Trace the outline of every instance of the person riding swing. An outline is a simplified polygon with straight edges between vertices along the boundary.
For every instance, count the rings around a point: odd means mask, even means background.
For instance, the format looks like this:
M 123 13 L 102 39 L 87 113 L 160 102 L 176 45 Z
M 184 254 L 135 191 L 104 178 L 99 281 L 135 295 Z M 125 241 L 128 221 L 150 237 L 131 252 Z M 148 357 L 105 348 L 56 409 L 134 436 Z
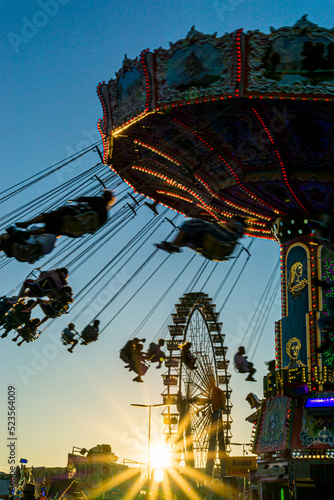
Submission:
M 20 298 L 5 315 L 2 322 L 2 325 L 5 331 L 1 336 L 1 338 L 5 338 L 12 329 L 16 329 L 23 325 L 28 323 L 30 319 L 32 309 L 36 306 L 36 301 L 31 299 L 26 302 L 24 298 Z
M 191 353 L 190 349 L 192 345 L 192 343 L 188 341 L 187 341 L 182 344 L 178 346 L 180 348 L 181 352 L 181 360 L 185 365 L 187 367 L 192 370 L 197 369 L 196 364 L 196 362 L 197 358 Z
M 76 203 L 72 205 L 63 206 L 53 211 L 41 214 L 28 221 L 15 223 L 17 228 L 26 229 L 26 233 L 30 235 L 36 235 L 49 233 L 57 236 L 62 235 L 68 236 L 73 238 L 80 237 L 85 234 L 90 233 L 92 234 L 106 223 L 108 218 L 108 211 L 115 202 L 115 197 L 112 191 L 108 190 L 104 190 L 101 196 L 87 197 L 83 196 L 73 201 Z M 44 226 L 37 229 L 29 229 L 29 225 L 43 223 Z
M 0 251 L 3 251 L 8 258 L 14 258 L 20 262 L 27 262 L 30 264 L 36 263 L 35 262 L 51 252 L 56 247 L 57 236 L 53 234 L 30 235 L 27 231 L 18 230 L 15 226 L 11 226 L 6 229 L 7 232 L 0 235 Z M 39 228 L 36 226 L 32 228 Z
M 5 319 L 4 319 L 6 314 L 14 305 L 17 301 L 17 296 L 8 297 L 4 296 L 0 298 L 0 328 L 4 323 Z
M 234 357 L 234 361 L 236 369 L 239 373 L 249 373 L 248 378 L 247 376 L 246 381 L 249 381 L 256 382 L 256 381 L 253 376 L 256 371 L 253 364 L 247 360 L 247 356 L 244 356 L 245 352 L 245 348 L 242 346 L 240 346 L 238 351 L 235 355 Z
M 143 382 L 142 377 L 146 372 L 148 368 L 147 364 L 145 363 L 146 355 L 142 352 L 144 347 L 143 343 L 147 339 L 141 339 L 135 338 L 128 341 L 125 345 L 120 351 L 120 359 L 125 363 L 125 368 L 129 368 L 129 371 L 133 371 L 138 375 L 132 381 L 139 382 Z
M 151 363 L 158 363 L 157 369 L 161 368 L 163 360 L 166 358 L 166 354 L 161 350 L 161 348 L 165 343 L 164 339 L 159 339 L 157 344 L 153 342 L 150 343 L 149 348 L 146 354 L 145 355 L 146 359 Z
M 243 236 L 245 224 L 245 220 L 240 217 L 236 217 L 224 224 L 220 224 L 213 222 L 206 222 L 200 219 L 194 219 L 187 221 L 181 225 L 180 229 L 176 236 L 172 242 L 164 241 L 160 244 L 156 244 L 157 248 L 164 250 L 170 253 L 178 253 L 182 247 L 188 247 L 194 250 L 210 260 L 223 261 L 227 259 L 232 253 L 237 243 L 237 240 Z
M 69 304 L 73 302 L 72 293 L 72 289 L 68 286 L 64 286 L 59 292 L 56 298 L 53 298 L 49 300 L 37 299 L 37 302 L 40 307 L 45 315 L 43 319 L 40 321 L 40 325 L 47 321 L 47 320 L 51 318 L 53 319 L 59 317 L 63 314 L 67 313 L 69 308 Z
M 142 343 L 139 342 L 133 345 L 132 357 L 133 363 L 133 370 L 137 375 L 133 380 L 133 381 L 138 382 L 143 382 L 142 378 L 141 377 L 146 373 L 148 369 L 148 365 L 145 362 L 146 357 L 144 353 L 142 352 L 144 347 Z
M 74 347 L 78 344 L 78 340 L 74 337 L 80 334 L 75 330 L 75 324 L 73 323 L 69 323 L 67 327 L 66 326 L 62 332 L 61 338 L 64 345 L 70 345 L 72 346 L 68 349 L 68 352 L 73 353 L 73 351 Z
M 18 334 L 14 339 L 13 337 L 12 341 L 16 342 L 19 338 L 21 335 L 22 339 L 17 345 L 17 346 L 21 346 L 24 342 L 30 343 L 28 342 L 33 342 L 39 335 L 39 333 L 37 333 L 37 328 L 38 328 L 40 324 L 40 320 L 37 318 L 32 318 L 23 325 L 21 326 L 17 329 L 17 334 Z
M 47 296 L 50 298 L 56 298 L 59 291 L 66 286 L 68 282 L 67 279 L 69 273 L 68 272 L 67 268 L 61 268 L 43 272 L 45 271 L 41 272 L 37 279 L 29 279 L 25 280 L 22 286 L 18 296 L 20 298 L 25 296 L 32 297 L 40 297 Z
M 93 325 L 87 325 L 82 332 L 80 336 L 82 340 L 81 345 L 86 345 L 97 340 L 99 336 L 99 326 L 100 322 L 97 318 L 95 321 L 94 319 Z

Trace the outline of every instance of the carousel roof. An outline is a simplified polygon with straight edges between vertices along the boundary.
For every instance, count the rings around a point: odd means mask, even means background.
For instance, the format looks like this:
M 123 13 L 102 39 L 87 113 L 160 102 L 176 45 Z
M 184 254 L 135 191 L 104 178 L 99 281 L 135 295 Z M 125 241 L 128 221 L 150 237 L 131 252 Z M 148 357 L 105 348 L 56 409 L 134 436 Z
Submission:
M 135 190 L 190 217 L 200 217 L 207 220 L 225 220 L 235 214 L 246 216 L 248 223 L 248 234 L 259 237 L 272 238 L 271 229 L 273 221 L 282 215 L 309 216 L 315 212 L 326 212 L 331 208 L 334 176 L 332 165 L 334 142 L 334 31 L 313 25 L 305 16 L 292 27 L 272 28 L 270 35 L 255 31 L 244 33 L 240 30 L 222 36 L 201 34 L 192 27 L 186 38 L 170 45 L 169 49 L 144 50 L 138 58 L 131 60 L 126 57 L 115 78 L 97 87 L 104 114 L 98 125 L 104 141 L 104 160 Z

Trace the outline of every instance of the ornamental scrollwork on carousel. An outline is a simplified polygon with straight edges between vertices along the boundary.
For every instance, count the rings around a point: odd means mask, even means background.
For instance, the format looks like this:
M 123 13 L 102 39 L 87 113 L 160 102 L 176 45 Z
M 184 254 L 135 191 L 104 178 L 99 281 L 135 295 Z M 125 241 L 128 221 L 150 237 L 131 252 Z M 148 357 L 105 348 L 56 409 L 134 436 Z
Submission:
M 284 424 L 286 420 L 286 415 L 290 408 L 291 404 L 290 399 L 284 396 L 278 396 L 271 399 L 267 400 L 265 411 L 263 418 L 260 441 L 259 440 L 260 447 L 257 452 L 269 451 L 277 448 L 284 449 L 287 435 L 287 429 Z
M 292 27 L 284 27 L 276 30 L 271 27 L 271 34 L 266 35 L 258 31 L 248 32 L 250 49 L 248 63 L 250 68 L 248 81 L 247 92 L 273 93 L 272 92 L 300 94 L 334 94 L 334 30 L 319 27 L 309 21 L 304 16 Z
M 302 426 L 302 430 L 300 436 L 301 441 L 303 446 L 309 447 L 312 446 L 326 445 L 332 447 L 334 446 L 334 416 L 327 417 L 318 416 L 316 417 L 308 414 L 307 409 L 304 409 L 303 413 Z M 334 392 L 322 392 L 320 397 L 334 397 Z
M 290 270 L 288 289 L 294 299 L 298 300 L 304 289 L 308 283 L 308 279 L 302 278 L 304 270 L 303 271 L 303 266 L 301 262 L 295 262 L 292 266 Z
M 299 339 L 295 337 L 293 337 L 287 342 L 286 347 L 286 351 L 290 359 L 290 361 L 288 365 L 284 367 L 285 369 L 296 368 L 307 366 L 301 362 L 303 361 L 296 359 L 298 358 L 301 347 L 301 343 Z
M 158 98 L 159 103 L 167 103 L 177 100 L 190 100 L 230 92 L 232 88 L 233 47 L 231 34 L 217 38 L 216 33 L 212 35 L 205 35 L 197 31 L 193 27 L 189 32 L 186 38 L 170 45 L 169 49 L 160 48 L 155 50 L 157 69 L 156 75 Z
M 133 60 L 129 59 L 126 54 L 125 56 L 122 67 L 116 74 L 116 78 L 109 81 L 111 106 L 114 124 L 116 127 L 144 111 L 146 99 L 146 83 L 144 71 L 141 63 L 137 58 Z

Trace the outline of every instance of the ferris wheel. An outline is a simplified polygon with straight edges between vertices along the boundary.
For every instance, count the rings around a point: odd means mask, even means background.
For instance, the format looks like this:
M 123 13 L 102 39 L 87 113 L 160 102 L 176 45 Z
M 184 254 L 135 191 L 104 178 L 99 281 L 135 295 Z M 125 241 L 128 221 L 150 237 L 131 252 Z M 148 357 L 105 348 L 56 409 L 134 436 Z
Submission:
M 175 306 L 176 312 L 172 314 L 173 324 L 168 326 L 171 339 L 166 341 L 169 357 L 164 361 L 168 371 L 162 375 L 165 388 L 162 394 L 165 407 L 162 413 L 163 417 L 165 438 L 172 451 L 174 462 L 201 470 L 209 477 L 216 476 L 219 470 L 224 475 L 223 458 L 230 452 L 231 428 L 231 390 L 229 386 L 230 375 L 227 371 L 229 362 L 226 358 L 227 347 L 223 346 L 225 335 L 221 333 L 222 323 L 219 323 L 219 314 L 215 310 L 215 306 L 206 293 L 185 293 Z M 179 345 L 185 342 L 191 342 L 191 352 L 196 358 L 196 369 L 189 369 L 181 358 Z

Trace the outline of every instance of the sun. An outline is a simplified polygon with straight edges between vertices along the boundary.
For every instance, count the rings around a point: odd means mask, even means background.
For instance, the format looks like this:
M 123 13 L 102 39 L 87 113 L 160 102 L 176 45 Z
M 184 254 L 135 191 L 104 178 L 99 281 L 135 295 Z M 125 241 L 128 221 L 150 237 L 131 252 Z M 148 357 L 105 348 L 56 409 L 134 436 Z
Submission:
M 150 454 L 150 460 L 152 469 L 153 468 L 161 468 L 166 467 L 170 465 L 171 459 L 170 454 L 167 448 L 164 444 L 160 444 L 158 445 L 152 446 Z

